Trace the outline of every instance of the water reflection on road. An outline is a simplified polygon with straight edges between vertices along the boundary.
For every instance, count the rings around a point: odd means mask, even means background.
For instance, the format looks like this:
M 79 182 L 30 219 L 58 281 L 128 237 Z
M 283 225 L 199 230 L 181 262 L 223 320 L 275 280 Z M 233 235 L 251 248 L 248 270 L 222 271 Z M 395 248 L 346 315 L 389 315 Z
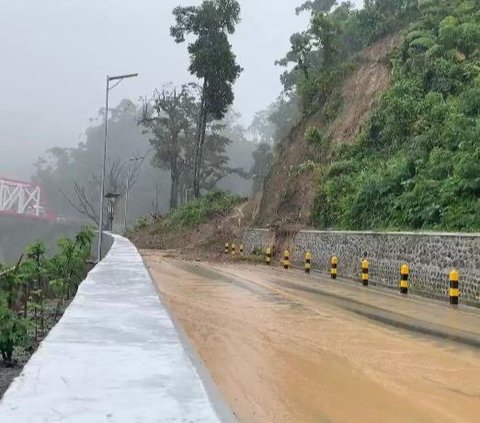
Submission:
M 144 256 L 158 286 L 167 303 L 182 325 L 231 407 L 242 422 L 387 422 L 477 421 L 480 408 L 480 349 L 474 346 L 480 342 L 480 314 L 466 310 L 452 310 L 420 300 L 403 300 L 393 295 L 361 290 L 327 280 L 309 279 L 300 273 L 247 265 L 190 263 L 166 258 L 160 253 L 145 252 Z M 446 334 L 459 335 L 457 340 L 443 340 L 440 333 L 444 326 Z M 395 327 L 394 319 L 410 321 L 410 326 Z M 386 321 L 375 319 L 375 315 L 388 316 Z M 357 310 L 367 311 L 362 316 Z

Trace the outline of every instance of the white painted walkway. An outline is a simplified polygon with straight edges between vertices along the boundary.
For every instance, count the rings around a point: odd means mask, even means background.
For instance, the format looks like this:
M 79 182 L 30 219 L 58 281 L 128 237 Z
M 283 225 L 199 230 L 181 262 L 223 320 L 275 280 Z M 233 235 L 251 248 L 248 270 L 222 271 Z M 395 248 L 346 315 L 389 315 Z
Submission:
M 11 386 L 0 404 L 0 423 L 48 423 L 52 422 L 91 423 L 212 422 L 233 421 L 219 398 L 215 399 L 213 391 L 209 395 L 191 358 L 167 312 L 159 299 L 141 259 L 134 246 L 124 238 L 116 236 L 109 254 L 88 276 L 82 284 L 76 297 L 60 322 L 51 332 Z

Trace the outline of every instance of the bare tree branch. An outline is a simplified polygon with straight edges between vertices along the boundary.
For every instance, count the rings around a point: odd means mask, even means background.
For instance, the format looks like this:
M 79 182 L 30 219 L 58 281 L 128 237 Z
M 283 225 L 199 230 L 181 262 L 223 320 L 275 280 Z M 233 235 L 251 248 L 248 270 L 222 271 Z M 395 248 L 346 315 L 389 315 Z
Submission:
M 98 216 L 99 214 L 97 209 L 92 205 L 93 201 L 89 199 L 86 191 L 84 187 L 80 187 L 76 182 L 74 185 L 74 192 L 76 200 L 75 202 L 67 196 L 61 189 L 60 192 L 69 205 L 82 215 L 87 217 L 91 220 L 97 225 L 99 224 Z

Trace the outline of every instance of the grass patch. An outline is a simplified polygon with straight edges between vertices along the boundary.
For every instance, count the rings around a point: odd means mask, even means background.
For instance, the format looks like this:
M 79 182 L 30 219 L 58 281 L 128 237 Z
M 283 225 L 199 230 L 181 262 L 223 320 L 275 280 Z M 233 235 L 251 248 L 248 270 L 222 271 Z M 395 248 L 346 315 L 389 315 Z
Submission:
M 211 219 L 217 216 L 224 216 L 230 213 L 236 205 L 240 203 L 240 198 L 227 193 L 219 192 L 212 192 L 183 206 L 172 212 L 160 223 L 161 229 L 171 230 L 176 229 L 187 229 L 207 222 Z

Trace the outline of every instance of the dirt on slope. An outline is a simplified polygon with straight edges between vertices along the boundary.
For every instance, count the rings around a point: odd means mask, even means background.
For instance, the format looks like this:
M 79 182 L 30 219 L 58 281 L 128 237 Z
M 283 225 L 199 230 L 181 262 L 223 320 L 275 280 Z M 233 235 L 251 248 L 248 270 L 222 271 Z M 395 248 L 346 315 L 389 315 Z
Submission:
M 233 243 L 239 246 L 242 241 L 245 230 L 250 226 L 252 216 L 255 206 L 255 201 L 251 200 L 242 203 L 235 207 L 229 215 L 220 214 L 213 217 L 206 223 L 197 226 L 193 228 L 188 228 L 178 231 L 161 232 L 157 230 L 156 224 L 152 224 L 127 235 L 138 248 L 145 249 L 176 250 L 175 255 L 180 254 L 187 258 L 199 259 L 206 258 L 221 260 L 224 256 L 224 246 L 226 242 Z
M 305 119 L 292 130 L 290 134 L 279 146 L 270 173 L 266 179 L 258 213 L 254 217 L 256 223 L 261 225 L 304 226 L 310 222 L 310 215 L 315 195 L 318 170 L 295 171 L 301 165 L 312 159 L 312 148 L 306 143 L 304 135 L 306 130 L 310 127 L 320 128 L 333 143 L 349 143 L 359 134 L 369 117 L 369 113 L 379 95 L 388 88 L 390 82 L 388 64 L 388 54 L 400 43 L 401 35 L 397 34 L 381 40 L 363 51 L 357 60 L 359 64 L 343 83 L 340 93 L 342 108 L 332 123 L 326 126 L 322 119 L 322 110 Z M 329 160 L 328 156 L 322 158 L 325 162 Z

